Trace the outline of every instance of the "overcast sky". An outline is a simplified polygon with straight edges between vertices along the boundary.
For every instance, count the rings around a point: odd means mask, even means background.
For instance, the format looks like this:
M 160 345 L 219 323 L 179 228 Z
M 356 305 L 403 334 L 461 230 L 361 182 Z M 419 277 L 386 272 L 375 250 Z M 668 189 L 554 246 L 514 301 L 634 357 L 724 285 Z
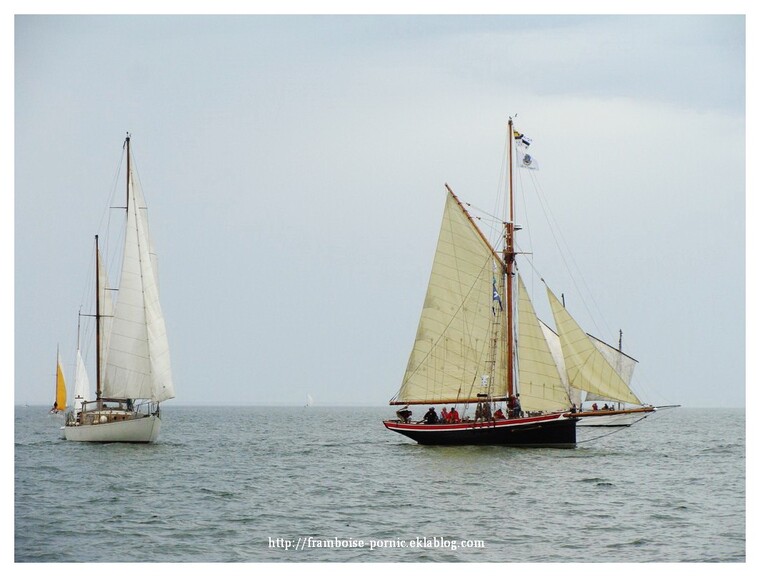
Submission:
M 14 56 L 15 75 L 14 354 L 16 404 L 52 404 L 56 346 L 60 348 L 72 384 L 79 306 L 88 307 L 93 239 L 107 214 L 125 133 L 129 131 L 160 261 L 161 296 L 170 343 L 177 404 L 304 404 L 308 393 L 320 404 L 383 405 L 397 392 L 413 342 L 436 244 L 447 182 L 463 201 L 490 210 L 499 187 L 508 117 L 529 137 L 541 170 L 518 176 L 544 195 L 577 271 L 570 277 L 538 210 L 522 213 L 525 229 L 518 241 L 529 246 L 539 271 L 588 331 L 615 344 L 621 328 L 625 350 L 639 361 L 634 387 L 646 401 L 658 404 L 744 406 L 745 390 L 745 18 L 737 16 L 85 16 L 16 16 Z M 589 291 L 579 296 L 571 278 L 582 279 Z M 591 320 L 581 303 L 595 303 Z

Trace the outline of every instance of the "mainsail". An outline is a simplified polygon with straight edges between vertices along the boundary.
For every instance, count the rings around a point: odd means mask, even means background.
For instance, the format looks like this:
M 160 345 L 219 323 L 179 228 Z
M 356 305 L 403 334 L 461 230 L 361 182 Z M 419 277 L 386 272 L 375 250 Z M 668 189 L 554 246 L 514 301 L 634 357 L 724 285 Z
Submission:
M 427 291 L 415 340 L 401 387 L 391 404 L 421 404 L 477 402 L 479 393 L 503 398 L 507 393 L 507 382 L 504 363 L 494 361 L 503 357 L 503 346 L 496 334 L 502 312 L 494 308 L 493 291 L 495 280 L 494 268 L 503 278 L 503 264 L 453 193 L 448 190 L 441 228 Z
M 155 267 L 153 263 L 145 203 L 139 186 L 130 170 L 129 177 L 125 246 L 117 301 L 113 313 L 110 329 L 107 333 L 108 349 L 104 355 L 106 362 L 103 396 L 110 398 L 133 399 L 148 399 L 159 402 L 175 397 L 171 374 L 169 352 L 164 320 L 159 301 Z

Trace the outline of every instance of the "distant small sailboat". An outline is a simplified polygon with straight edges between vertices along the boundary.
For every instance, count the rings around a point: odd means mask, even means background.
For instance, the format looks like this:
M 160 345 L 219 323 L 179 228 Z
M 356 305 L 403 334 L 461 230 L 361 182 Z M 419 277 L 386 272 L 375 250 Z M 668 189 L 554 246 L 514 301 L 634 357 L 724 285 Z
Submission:
M 57 351 L 56 373 L 55 384 L 55 400 L 53 405 L 48 414 L 58 414 L 64 412 L 66 408 L 66 400 L 67 396 L 66 387 L 61 357 L 59 351 Z
M 159 300 L 157 272 L 148 226 L 146 205 L 138 181 L 133 173 L 129 134 L 125 142 L 127 169 L 126 225 L 120 282 L 116 302 L 112 302 L 104 268 L 101 263 L 98 236 L 95 237 L 96 335 L 97 367 L 95 400 L 87 401 L 87 379 L 85 370 L 78 370 L 76 411 L 68 412 L 63 436 L 69 441 L 149 443 L 157 440 L 161 424 L 159 404 L 175 396 L 171 373 L 169 351 L 164 319 Z
M 314 401 L 313 397 L 309 394 L 307 394 L 306 407 L 310 407 L 313 405 Z

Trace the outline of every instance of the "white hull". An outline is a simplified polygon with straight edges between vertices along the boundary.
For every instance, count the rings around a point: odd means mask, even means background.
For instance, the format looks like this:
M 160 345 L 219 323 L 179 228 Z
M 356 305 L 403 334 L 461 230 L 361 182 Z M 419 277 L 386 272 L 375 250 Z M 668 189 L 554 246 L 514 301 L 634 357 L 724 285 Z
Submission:
M 70 441 L 93 442 L 114 442 L 147 443 L 154 442 L 158 439 L 161 422 L 157 415 L 149 415 L 144 417 L 120 421 L 85 425 L 68 425 L 63 427 L 65 439 Z

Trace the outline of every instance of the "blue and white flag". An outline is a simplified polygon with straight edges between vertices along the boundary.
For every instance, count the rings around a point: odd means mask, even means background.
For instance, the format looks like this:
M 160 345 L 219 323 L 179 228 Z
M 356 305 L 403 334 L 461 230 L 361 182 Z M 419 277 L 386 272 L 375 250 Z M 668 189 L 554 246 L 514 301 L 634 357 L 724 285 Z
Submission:
M 531 155 L 527 153 L 522 153 L 519 158 L 520 166 L 523 168 L 538 170 L 538 164 L 535 158 L 531 156 Z
M 499 302 L 498 303 L 501 311 L 503 308 L 502 302 L 500 296 L 496 287 L 496 281 L 494 277 L 493 282 L 493 301 Z M 492 307 L 494 314 L 495 312 L 495 307 Z

